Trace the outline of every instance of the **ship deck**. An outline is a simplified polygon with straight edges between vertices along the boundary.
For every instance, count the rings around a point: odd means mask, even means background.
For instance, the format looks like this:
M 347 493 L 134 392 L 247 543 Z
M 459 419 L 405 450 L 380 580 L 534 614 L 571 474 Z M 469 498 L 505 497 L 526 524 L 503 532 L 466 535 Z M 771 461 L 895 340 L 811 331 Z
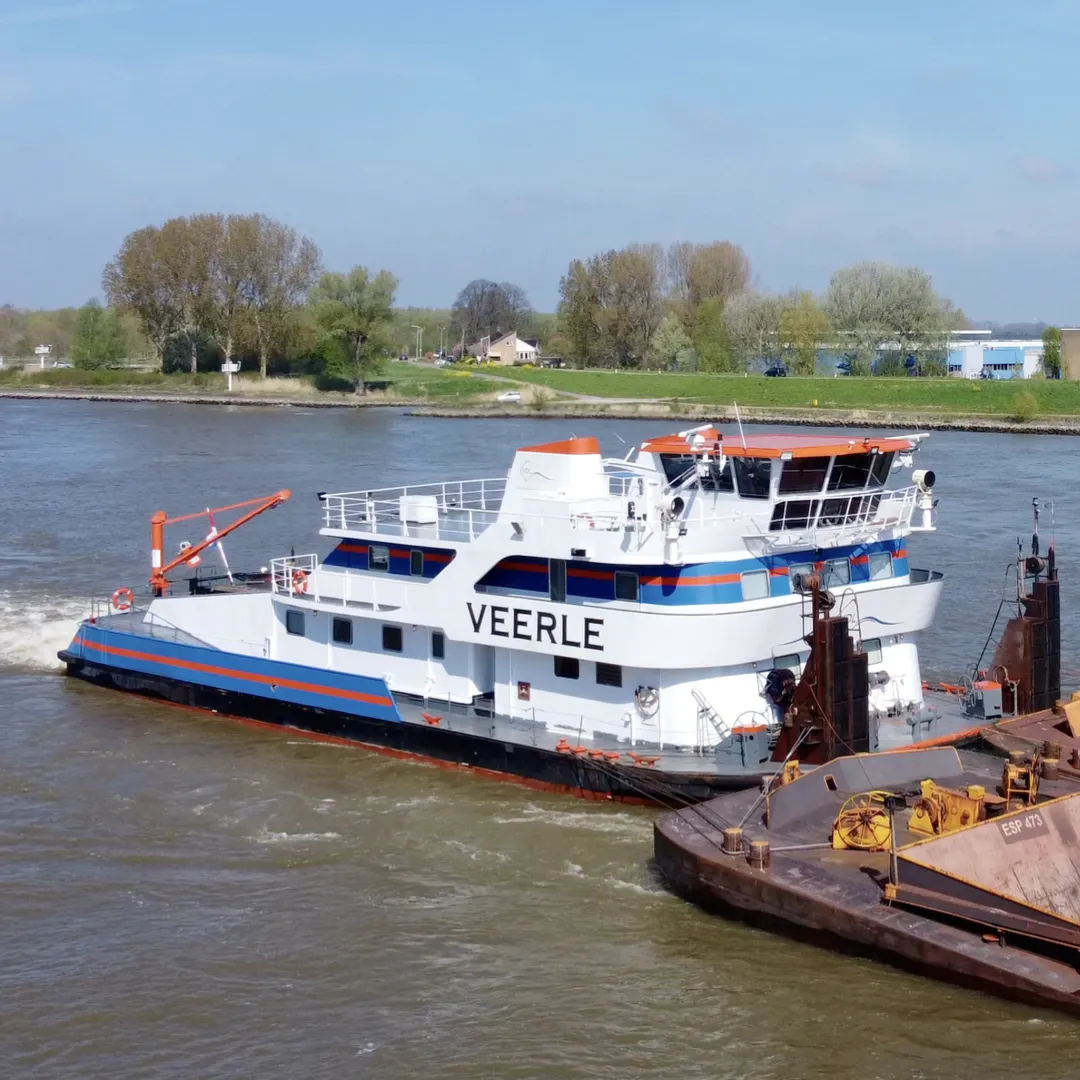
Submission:
M 889 878 L 889 853 L 832 849 L 830 840 L 833 820 L 844 798 L 857 791 L 880 788 L 917 794 L 919 779 L 931 777 L 950 789 L 976 783 L 993 792 L 1001 778 L 1003 758 L 948 748 L 841 759 L 802 779 L 835 773 L 840 789 L 826 796 L 789 800 L 781 820 L 766 828 L 758 791 L 736 792 L 662 816 L 654 825 L 654 848 L 659 869 L 674 891 L 704 908 L 842 952 L 870 956 L 936 978 L 1003 996 L 1080 1014 L 1080 958 L 1076 952 L 1037 952 L 1018 946 L 1005 934 L 983 934 L 986 928 L 947 921 L 884 901 L 884 888 Z M 744 821 L 744 842 L 769 841 L 771 862 L 763 869 L 752 869 L 746 855 L 723 852 L 723 830 Z M 1040 798 L 1076 794 L 1080 788 L 1075 779 L 1066 777 L 1041 783 Z M 906 819 L 897 818 L 897 848 L 927 838 L 906 828 Z M 1015 869 L 1022 870 L 1022 853 L 1013 856 Z M 905 759 L 899 772 L 892 768 L 896 759 Z

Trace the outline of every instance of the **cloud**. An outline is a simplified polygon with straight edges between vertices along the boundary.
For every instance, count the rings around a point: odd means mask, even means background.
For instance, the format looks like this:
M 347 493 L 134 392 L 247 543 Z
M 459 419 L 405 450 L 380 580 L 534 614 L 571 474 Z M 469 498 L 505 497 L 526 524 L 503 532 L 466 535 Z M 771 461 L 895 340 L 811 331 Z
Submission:
M 1059 183 L 1073 179 L 1075 174 L 1072 168 L 1065 164 L 1044 156 L 1036 155 L 1027 155 L 1016 158 L 1016 165 L 1021 174 L 1030 180 L 1041 183 Z
M 76 0 L 70 3 L 49 5 L 28 6 L 20 10 L 4 12 L 0 11 L 0 26 L 20 26 L 71 21 L 77 19 L 91 19 L 125 13 L 142 5 L 136 0 Z

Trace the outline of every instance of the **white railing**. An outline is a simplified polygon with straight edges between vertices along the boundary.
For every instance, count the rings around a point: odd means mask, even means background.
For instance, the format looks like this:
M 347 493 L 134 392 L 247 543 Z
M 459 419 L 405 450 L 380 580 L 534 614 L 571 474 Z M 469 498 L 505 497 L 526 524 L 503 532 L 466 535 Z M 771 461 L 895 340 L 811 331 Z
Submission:
M 318 591 L 318 557 L 314 554 L 299 555 L 273 559 L 271 565 L 271 578 L 273 593 L 299 598 L 319 599 Z
M 326 528 L 446 539 L 473 539 L 496 519 L 506 485 L 505 477 L 486 479 L 457 481 L 328 494 L 324 496 L 324 522 Z
M 297 600 L 309 600 L 324 604 L 354 605 L 367 607 L 376 611 L 399 608 L 406 604 L 410 585 L 387 575 L 372 575 L 354 572 L 333 570 L 319 564 L 316 554 L 273 559 L 271 579 L 274 593 Z
M 782 503 L 775 504 L 773 520 L 767 532 L 755 523 L 757 531 L 743 537 L 751 553 L 760 554 L 791 548 L 826 548 L 853 544 L 873 539 L 885 529 L 908 530 L 918 501 L 919 489 L 913 485 L 902 489 L 871 494 L 861 493 L 846 495 L 830 494 L 823 498 L 789 498 L 784 502 L 800 504 L 796 526 L 775 513 Z

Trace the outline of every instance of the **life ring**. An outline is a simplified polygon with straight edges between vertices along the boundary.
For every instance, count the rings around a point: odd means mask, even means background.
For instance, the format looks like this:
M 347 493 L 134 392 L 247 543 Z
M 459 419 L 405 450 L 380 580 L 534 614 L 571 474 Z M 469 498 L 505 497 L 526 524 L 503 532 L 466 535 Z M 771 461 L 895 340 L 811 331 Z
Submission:
M 121 587 L 114 591 L 111 597 L 111 604 L 116 611 L 123 612 L 130 610 L 134 601 L 134 595 L 131 589 L 126 587 Z
M 307 592 L 308 573 L 303 570 L 298 568 L 293 570 L 291 579 L 294 592 L 301 595 Z

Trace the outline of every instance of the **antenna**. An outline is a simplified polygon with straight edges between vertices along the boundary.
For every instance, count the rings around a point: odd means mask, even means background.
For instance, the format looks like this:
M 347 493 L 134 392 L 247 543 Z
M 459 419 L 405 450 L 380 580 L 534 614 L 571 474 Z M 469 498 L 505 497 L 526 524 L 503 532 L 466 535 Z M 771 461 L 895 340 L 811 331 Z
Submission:
M 747 447 L 745 436 L 737 402 L 733 402 L 743 448 L 745 450 Z
M 616 438 L 624 445 L 628 445 L 626 441 L 619 436 L 617 432 L 613 432 L 615 438 Z

